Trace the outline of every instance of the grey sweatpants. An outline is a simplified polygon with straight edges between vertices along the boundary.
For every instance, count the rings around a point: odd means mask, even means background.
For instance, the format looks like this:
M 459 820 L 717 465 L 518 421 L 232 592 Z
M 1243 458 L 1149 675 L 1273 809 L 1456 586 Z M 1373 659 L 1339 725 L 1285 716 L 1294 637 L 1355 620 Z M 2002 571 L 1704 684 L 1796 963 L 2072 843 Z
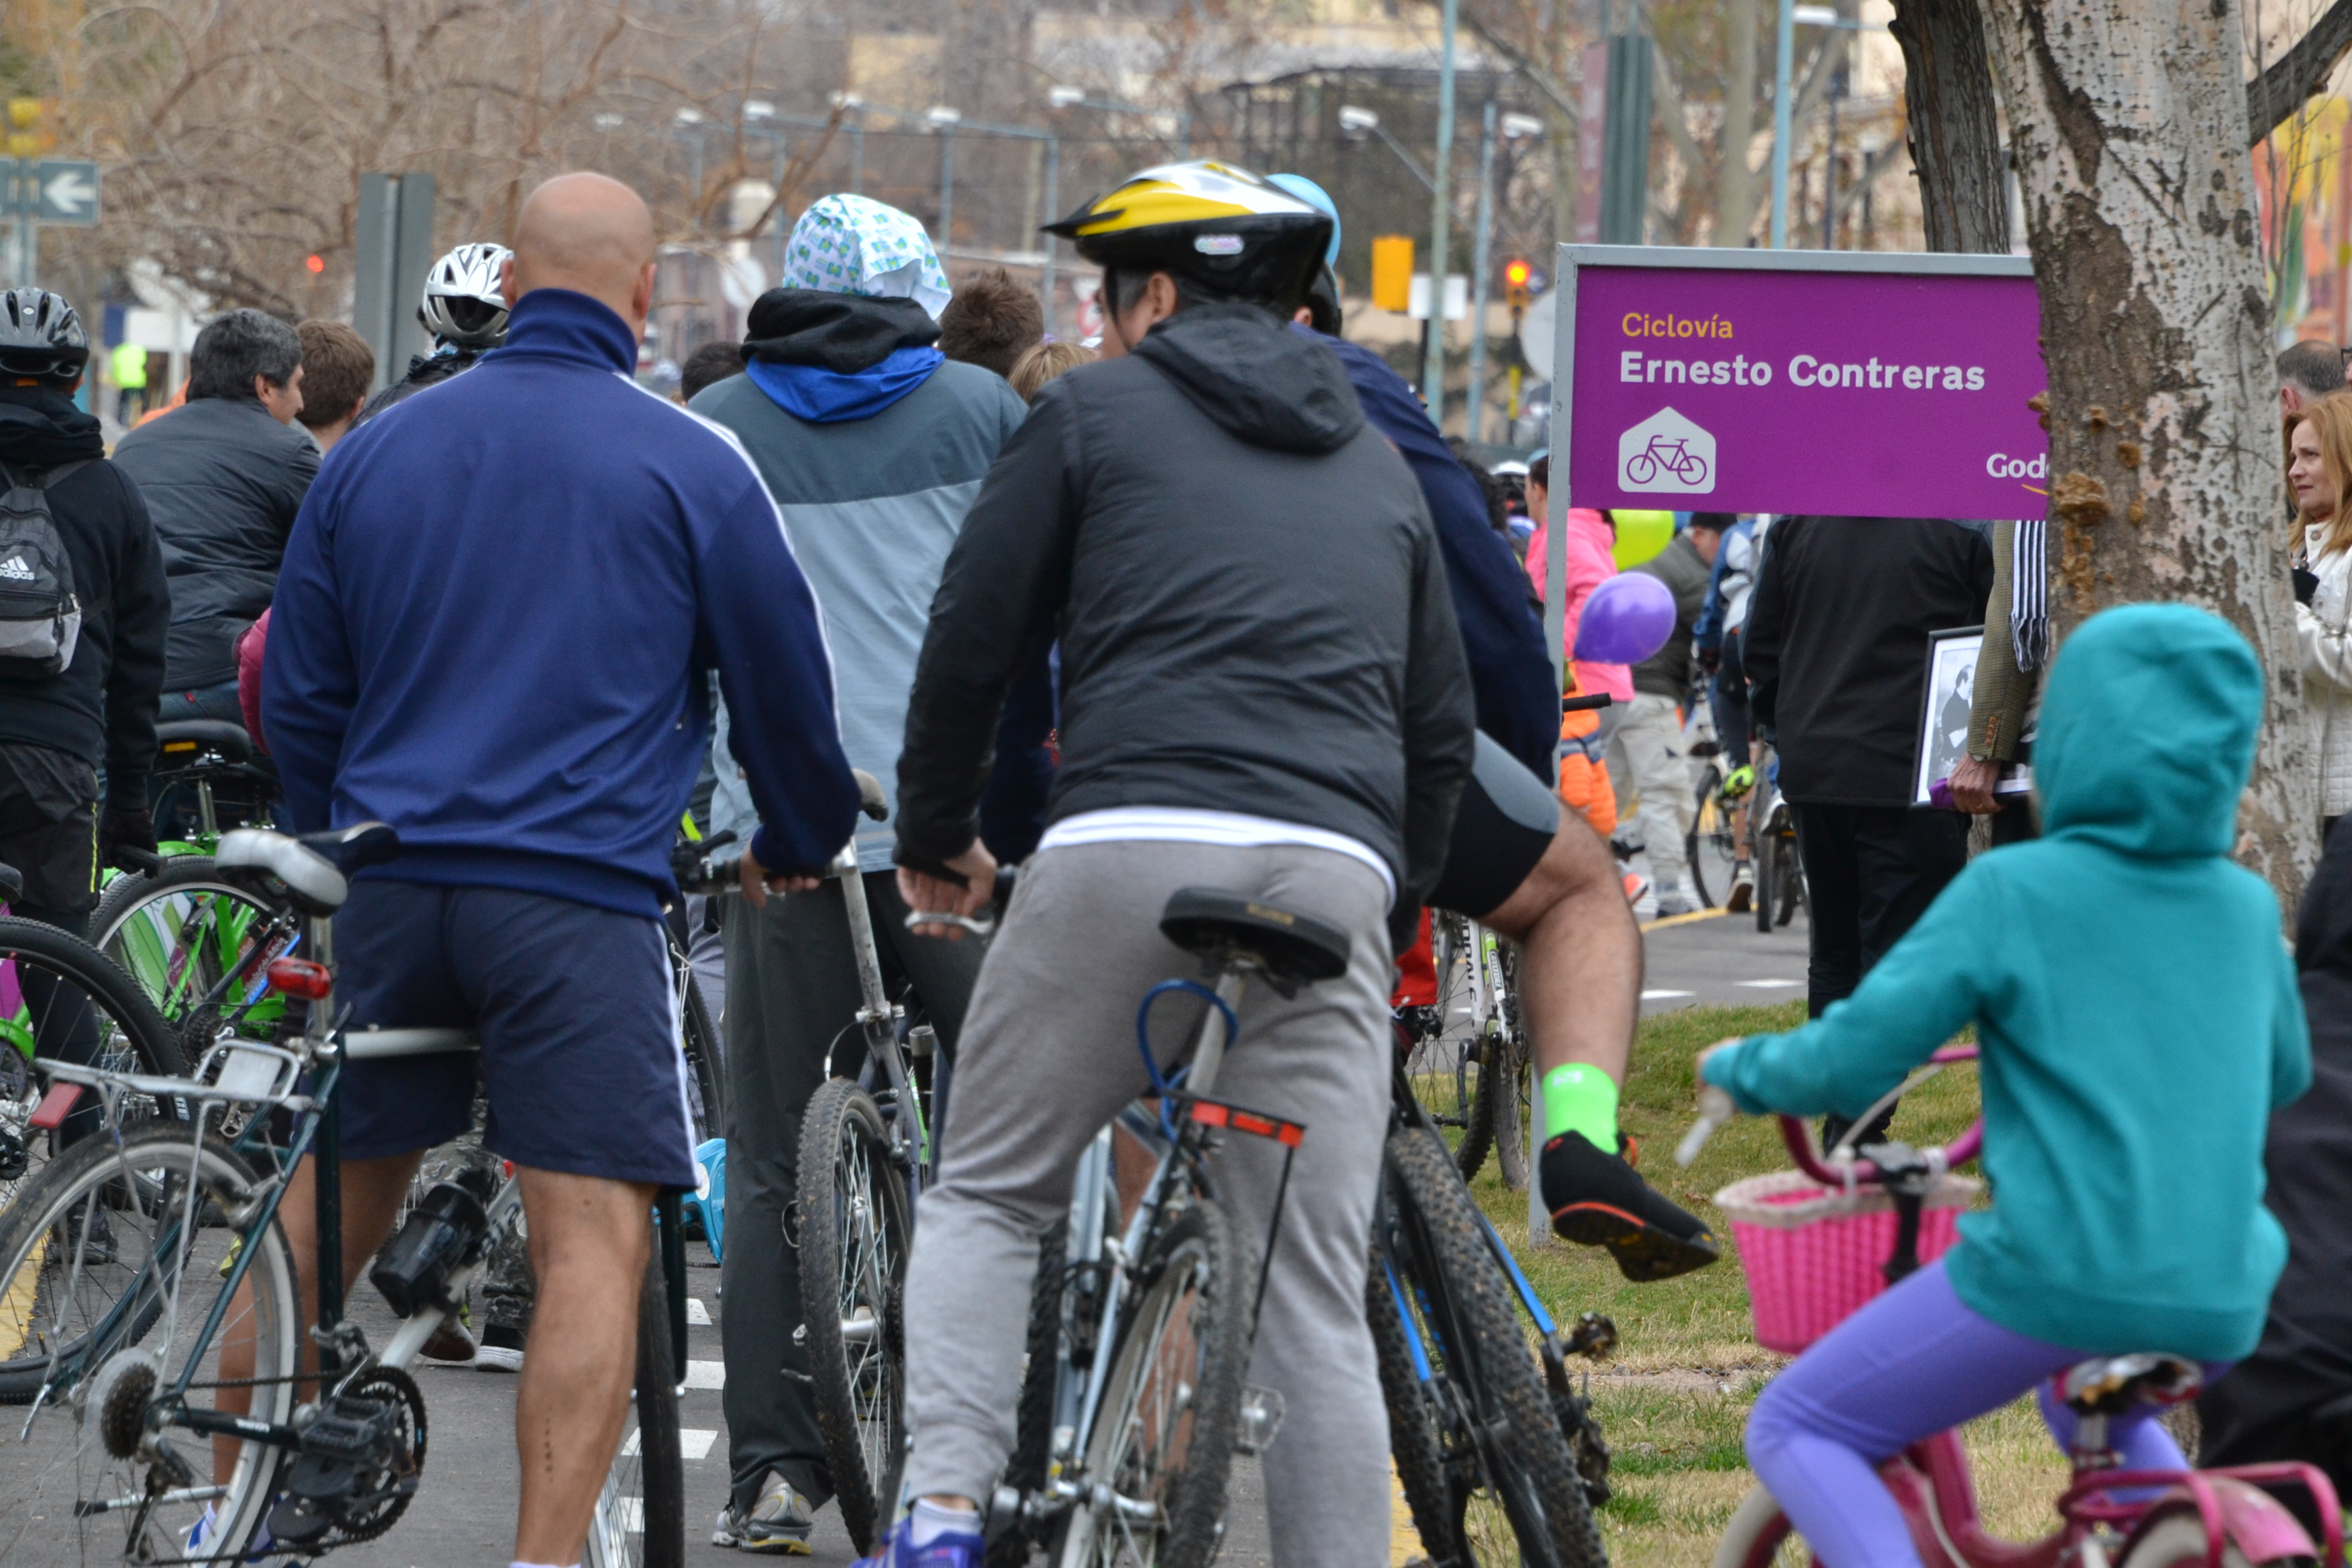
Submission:
M 980 973 L 958 1063 L 940 1179 L 919 1207 L 907 1297 L 908 1493 L 989 1499 L 1012 1444 L 1039 1236 L 1066 1210 L 1080 1151 L 1124 1104 L 1149 1090 L 1135 1041 L 1135 1011 L 1148 988 L 1164 979 L 1198 977 L 1200 963 L 1161 937 L 1158 924 L 1170 894 L 1194 885 L 1241 891 L 1339 925 L 1354 938 L 1349 972 L 1286 1001 L 1258 983 L 1243 998 L 1240 1039 L 1222 1066 L 1213 1096 L 1305 1123 L 1248 1379 L 1284 1394 L 1286 1424 L 1265 1458 L 1274 1561 L 1282 1566 L 1385 1563 L 1390 1526 L 1387 1426 L 1363 1306 L 1370 1229 L 1390 1101 L 1387 1008 L 1391 963 L 1382 880 L 1366 865 L 1334 851 L 1290 847 L 1238 848 L 1134 840 L 1049 848 L 1025 864 L 1010 911 Z M 1262 1247 L 1282 1163 L 1277 1144 L 1232 1136 L 1216 1155 L 1216 1178 L 1239 1233 Z M 1154 1009 L 1152 1042 L 1165 1071 L 1187 1054 L 1204 1004 L 1172 996 Z

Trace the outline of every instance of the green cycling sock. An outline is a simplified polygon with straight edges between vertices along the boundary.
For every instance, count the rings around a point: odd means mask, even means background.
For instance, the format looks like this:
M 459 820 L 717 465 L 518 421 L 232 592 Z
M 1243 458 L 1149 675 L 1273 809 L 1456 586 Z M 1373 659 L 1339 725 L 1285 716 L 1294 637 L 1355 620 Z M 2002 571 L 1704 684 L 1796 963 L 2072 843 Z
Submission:
M 1605 1071 L 1587 1064 L 1567 1064 L 1551 1069 L 1541 1081 L 1546 1138 L 1572 1131 L 1580 1133 L 1603 1152 L 1617 1152 L 1619 1138 L 1617 1115 L 1620 1089 Z

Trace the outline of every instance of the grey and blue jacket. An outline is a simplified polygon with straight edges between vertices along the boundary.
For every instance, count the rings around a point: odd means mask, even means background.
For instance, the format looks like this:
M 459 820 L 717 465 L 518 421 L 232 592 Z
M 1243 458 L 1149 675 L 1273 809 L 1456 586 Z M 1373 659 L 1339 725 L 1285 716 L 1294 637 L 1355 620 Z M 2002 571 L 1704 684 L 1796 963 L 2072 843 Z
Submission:
M 1024 419 L 1026 406 L 999 375 L 942 357 L 931 317 L 915 301 L 778 288 L 756 301 L 748 321 L 746 374 L 707 387 L 689 406 L 738 436 L 774 496 L 796 558 L 814 590 L 832 656 L 844 748 L 853 766 L 875 775 L 893 799 L 917 658 L 948 554 L 1000 448 Z M 752 826 L 722 729 L 712 827 L 748 842 Z M 860 821 L 857 850 L 865 870 L 887 869 L 894 838 L 890 826 Z

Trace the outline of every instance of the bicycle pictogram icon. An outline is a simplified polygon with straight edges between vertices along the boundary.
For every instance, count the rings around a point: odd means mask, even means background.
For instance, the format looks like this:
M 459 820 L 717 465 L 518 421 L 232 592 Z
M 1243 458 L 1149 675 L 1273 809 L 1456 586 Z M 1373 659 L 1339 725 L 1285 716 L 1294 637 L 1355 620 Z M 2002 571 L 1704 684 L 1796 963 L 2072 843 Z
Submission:
M 1623 431 L 1619 437 L 1618 489 L 1631 492 L 1701 494 L 1714 491 L 1718 470 L 1716 436 L 1668 406 Z
M 1696 489 L 1705 483 L 1709 471 L 1707 462 L 1696 453 L 1689 450 L 1686 437 L 1668 439 L 1662 434 L 1652 435 L 1648 446 L 1625 460 L 1625 474 L 1633 487 L 1646 487 L 1655 482 L 1662 470 L 1685 486 Z

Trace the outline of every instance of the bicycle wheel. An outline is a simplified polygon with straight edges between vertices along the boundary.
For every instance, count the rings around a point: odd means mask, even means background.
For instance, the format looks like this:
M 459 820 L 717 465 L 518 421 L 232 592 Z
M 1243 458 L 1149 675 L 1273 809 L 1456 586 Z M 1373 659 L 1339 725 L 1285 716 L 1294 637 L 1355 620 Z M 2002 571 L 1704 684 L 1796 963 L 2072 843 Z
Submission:
M 1040 1491 L 1048 1478 L 1054 1409 L 1062 1361 L 1065 1282 L 1067 1277 L 1069 1226 L 1066 1218 L 1055 1222 L 1041 1240 L 1027 1331 L 1024 1374 L 1016 1411 L 1014 1448 L 1006 1464 L 1002 1484 L 1026 1497 Z M 990 1568 L 1018 1568 L 1028 1562 L 1033 1540 L 1026 1523 L 1017 1521 L 990 1542 L 985 1560 Z
M 803 1115 L 798 1162 L 797 1207 L 801 1230 L 801 1289 L 816 1415 L 845 1527 L 859 1552 L 866 1553 L 895 1510 L 905 1452 L 903 1289 L 911 1226 L 907 1194 L 880 1110 L 867 1092 L 845 1079 L 831 1079 L 819 1089 Z
M 1498 973 L 1494 989 L 1496 1009 L 1496 1028 L 1490 1052 L 1492 1070 L 1482 1081 L 1482 1099 L 1491 1098 L 1496 1154 L 1499 1173 L 1508 1190 L 1525 1192 L 1529 1179 L 1528 1144 L 1534 1078 L 1517 987 L 1520 956 L 1517 945 L 1497 938 L 1494 964 Z M 1491 1086 L 1494 1092 L 1488 1097 L 1485 1086 Z
M 188 1223 L 208 1203 L 234 1214 L 255 1196 L 257 1182 L 228 1146 L 177 1122 L 148 1122 L 114 1140 L 86 1139 L 48 1165 L 0 1221 L 0 1402 L 32 1409 L 6 1419 L 10 1441 L 0 1444 L 0 1561 L 37 1551 L 49 1562 L 66 1542 L 79 1548 L 79 1560 L 238 1561 L 267 1513 L 283 1450 L 231 1436 L 208 1440 L 172 1425 L 154 1439 L 188 1468 L 182 1475 L 141 1446 L 152 1403 L 194 1363 L 186 1404 L 283 1425 L 298 1405 L 295 1358 L 299 1327 L 294 1260 L 279 1226 L 243 1233 Z M 226 1265 L 247 1254 L 247 1284 L 209 1342 L 194 1338 L 226 1287 Z M 192 1552 L 184 1544 L 211 1506 L 204 1542 Z M 248 1364 L 224 1367 L 225 1351 Z
M 1775 925 L 1785 926 L 1790 923 L 1798 909 L 1802 906 L 1805 895 L 1802 868 L 1793 833 L 1784 832 L 1777 837 L 1779 866 L 1775 882 Z
M 2190 1511 L 2165 1514 L 2144 1524 L 2130 1543 L 2122 1560 L 2122 1568 L 2200 1568 L 2208 1561 L 2206 1531 L 2198 1514 Z M 2302 1554 L 2250 1559 L 2236 1541 L 2225 1540 L 2220 1560 L 2221 1568 L 2317 1568 L 2318 1557 Z
M 1445 1458 L 1437 1436 L 1444 1421 L 1435 1383 L 1424 1384 L 1418 1374 L 1398 1296 L 1401 1281 L 1393 1288 L 1385 1255 L 1375 1247 L 1366 1293 L 1366 1312 L 1375 1348 L 1376 1366 L 1387 1411 L 1394 1467 L 1419 1538 L 1430 1561 L 1441 1568 L 1453 1568 L 1459 1556 L 1454 1547 Z
M 1814 1558 L 1803 1541 L 1793 1532 L 1774 1499 L 1762 1486 L 1752 1487 L 1734 1511 L 1712 1560 L 1712 1568 L 1812 1568 Z M 2202 1543 L 2200 1536 L 2199 1558 L 2201 1562 Z
M 1486 1159 L 1494 1140 L 1493 1105 L 1481 1095 L 1486 1047 L 1480 1007 L 1481 980 L 1475 967 L 1481 963 L 1478 926 L 1460 914 L 1440 910 L 1432 912 L 1433 951 L 1439 993 L 1411 1046 L 1407 1068 L 1417 1099 L 1432 1121 L 1455 1141 L 1454 1153 L 1467 1181 Z M 1467 1027 L 1456 1021 L 1467 1014 Z
M 1135 1272 L 1142 1290 L 1126 1313 L 1085 1459 L 1085 1476 L 1114 1495 L 1101 1505 L 1078 1504 L 1066 1514 L 1052 1560 L 1064 1568 L 1206 1568 L 1217 1552 L 1254 1327 L 1251 1314 L 1256 1271 L 1255 1258 L 1216 1203 L 1204 1198 L 1171 1219 Z
M 1685 837 L 1685 860 L 1693 889 L 1702 909 L 1713 909 L 1717 903 L 1706 885 L 1703 849 L 1714 846 L 1720 836 L 1727 831 L 1727 819 L 1718 797 L 1722 783 L 1721 768 L 1711 760 L 1705 767 L 1696 791 L 1696 807 L 1691 828 Z
M 294 950 L 300 938 L 300 916 L 289 906 L 273 905 L 218 873 L 210 856 L 175 856 L 153 877 L 124 875 L 110 884 L 91 921 L 92 942 L 135 981 L 173 1028 L 190 1062 L 198 1061 L 224 1027 L 267 1039 L 287 1007 L 285 997 L 268 989 L 264 973 L 269 961 Z
M 1774 928 L 1774 898 L 1777 881 L 1780 874 L 1780 837 L 1769 816 L 1759 816 L 1756 838 L 1754 865 L 1753 915 L 1758 931 L 1769 934 Z
M 678 1003 L 681 1047 L 688 1068 L 693 1102 L 689 1108 L 694 1116 L 693 1135 L 695 1146 L 725 1135 L 725 1089 L 719 1032 L 709 1016 L 700 987 L 690 971 L 681 963 L 674 966 L 673 981 Z
M 672 1359 L 667 1279 L 657 1245 L 638 1302 L 635 1377 L 631 1406 L 622 1440 L 598 1499 L 585 1548 L 586 1568 L 683 1568 L 685 1507 L 679 1415 Z
M 1532 1568 L 1603 1568 L 1606 1557 L 1573 1454 L 1515 1307 L 1511 1287 L 1495 1258 L 1489 1232 L 1465 1189 L 1418 1128 L 1392 1132 L 1386 1151 L 1383 1210 L 1375 1236 L 1397 1268 L 1413 1328 L 1430 1362 L 1433 1388 L 1416 1401 L 1392 1400 L 1391 1418 L 1420 1411 L 1444 1459 L 1447 1493 L 1439 1523 L 1456 1564 L 1527 1563 Z
M 64 1128 L 45 1132 L 29 1125 L 45 1088 L 25 1065 L 33 1057 L 156 1076 L 184 1077 L 190 1070 L 177 1037 L 128 975 L 93 947 L 56 928 L 19 919 L 0 918 L 0 1210 L 11 1205 L 24 1183 L 96 1124 L 100 1101 L 94 1091 L 84 1091 L 79 1109 Z M 117 1105 L 125 1125 L 184 1115 L 184 1107 L 127 1095 Z

